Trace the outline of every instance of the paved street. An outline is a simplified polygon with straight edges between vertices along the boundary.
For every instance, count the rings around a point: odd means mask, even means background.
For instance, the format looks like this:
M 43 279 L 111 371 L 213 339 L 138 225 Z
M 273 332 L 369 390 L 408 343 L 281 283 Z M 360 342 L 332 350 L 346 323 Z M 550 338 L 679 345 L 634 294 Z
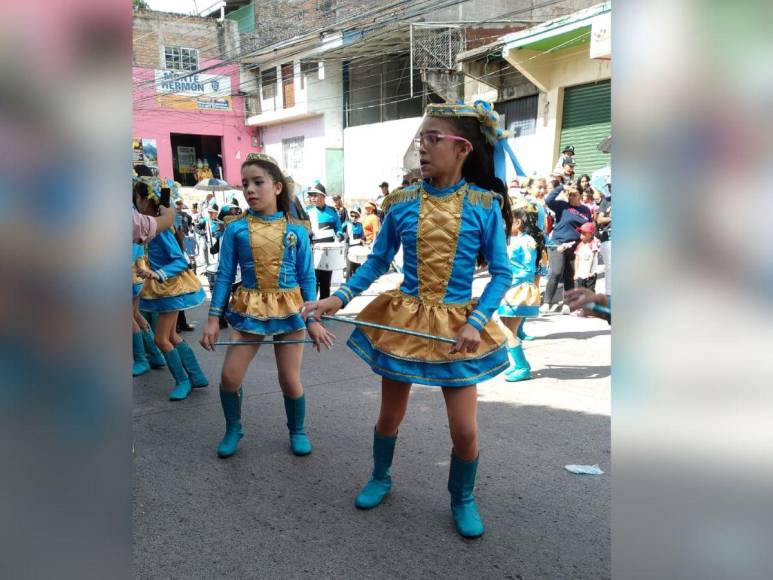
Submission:
M 271 350 L 259 353 L 246 377 L 243 416 L 245 435 L 236 456 L 224 461 L 214 455 L 224 427 L 217 386 L 223 351 L 208 354 L 196 344 L 206 317 L 206 304 L 188 314 L 198 329 L 183 336 L 194 346 L 212 384 L 178 403 L 167 401 L 172 379 L 166 370 L 156 370 L 134 381 L 135 504 L 134 509 L 135 575 L 139 578 L 440 578 L 597 579 L 609 577 L 610 428 L 610 327 L 600 320 L 553 314 L 527 323 L 527 331 L 539 338 L 525 346 L 535 379 L 511 385 L 499 377 L 479 386 L 480 465 L 476 494 L 487 531 L 480 540 L 462 540 L 454 530 L 446 488 L 450 445 L 442 394 L 438 388 L 414 387 L 408 415 L 400 431 L 393 470 L 394 489 L 383 505 L 369 512 L 357 511 L 352 500 L 370 473 L 372 428 L 378 411 L 379 378 L 344 345 L 352 327 L 336 324 L 338 343 L 331 352 L 306 351 L 302 372 L 307 396 L 307 430 L 315 447 L 312 456 L 300 458 L 290 455 L 282 400 Z M 574 475 L 563 469 L 565 464 L 597 464 L 607 473 L 598 477 Z M 394 287 L 396 280 L 384 277 L 374 290 Z M 369 297 L 354 300 L 346 312 L 359 310 Z

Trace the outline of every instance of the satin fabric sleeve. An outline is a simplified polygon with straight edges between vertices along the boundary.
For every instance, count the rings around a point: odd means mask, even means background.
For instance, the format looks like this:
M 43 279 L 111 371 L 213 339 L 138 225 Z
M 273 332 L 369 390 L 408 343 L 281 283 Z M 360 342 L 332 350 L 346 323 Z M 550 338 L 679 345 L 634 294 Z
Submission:
M 529 281 L 533 280 L 536 273 L 536 266 L 537 252 L 536 243 L 532 241 L 528 241 L 522 243 L 518 249 L 520 251 L 521 259 L 521 269 L 514 278 L 512 284 L 514 286 Z
M 220 242 L 220 255 L 214 288 L 212 290 L 212 297 L 209 312 L 209 316 L 213 316 L 218 317 L 222 314 L 225 307 L 228 294 L 235 279 L 238 257 L 235 232 L 236 227 L 226 227 Z
M 345 284 L 341 286 L 333 295 L 342 300 L 344 306 L 355 297 L 367 289 L 375 280 L 388 271 L 391 263 L 400 246 L 400 240 L 397 230 L 397 223 L 394 217 L 394 210 L 387 213 L 382 227 L 373 244 L 371 253 L 363 265 L 359 267 L 353 277 Z
M 313 259 L 310 241 L 304 230 L 301 234 L 297 236 L 298 242 L 298 248 L 296 256 L 296 275 L 301 292 L 304 301 L 310 301 L 316 299 L 316 280 L 313 263 Z
M 476 309 L 469 315 L 468 322 L 480 332 L 488 322 L 495 311 L 499 306 L 506 292 L 510 288 L 512 277 L 507 251 L 507 245 L 503 220 L 497 204 L 495 202 L 487 217 L 484 230 L 481 249 L 486 260 L 491 278 L 478 301 Z
M 175 236 L 170 231 L 168 235 L 159 236 L 158 241 L 163 243 L 170 258 L 170 262 L 161 268 L 154 271 L 161 277 L 161 281 L 163 282 L 185 271 L 189 265 L 188 259 L 180 247 Z

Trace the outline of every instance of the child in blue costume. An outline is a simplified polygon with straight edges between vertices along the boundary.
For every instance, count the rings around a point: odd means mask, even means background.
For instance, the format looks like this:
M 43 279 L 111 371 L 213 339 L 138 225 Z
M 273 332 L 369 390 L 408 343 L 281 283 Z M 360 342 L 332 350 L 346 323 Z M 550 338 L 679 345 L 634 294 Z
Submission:
M 374 430 L 372 477 L 355 499 L 355 506 L 365 510 L 379 505 L 391 488 L 390 471 L 398 429 L 406 410 L 412 383 L 442 387 L 453 445 L 448 482 L 452 514 L 459 534 L 472 538 L 482 535 L 484 530 L 473 494 L 478 462 L 477 421 L 476 417 L 477 383 L 496 376 L 508 367 L 505 337 L 499 325 L 490 319 L 510 285 L 511 274 L 506 251 L 506 238 L 511 226 L 510 204 L 504 202 L 505 185 L 493 172 L 494 144 L 498 141 L 497 116 L 488 103 L 478 102 L 474 105 L 429 105 L 417 141 L 424 182 L 390 193 L 384 200 L 385 219 L 370 256 L 349 282 L 327 299 L 305 305 L 304 312 L 317 316 L 335 313 L 385 272 L 401 245 L 404 257 L 404 279 L 399 289 L 381 294 L 363 310 L 357 319 L 456 339 L 454 346 L 392 332 L 357 327 L 347 343 L 382 379 L 382 397 L 379 417 Z M 476 264 L 482 256 L 487 262 L 491 278 L 478 301 L 473 300 L 471 293 Z
M 186 399 L 192 388 L 208 387 L 208 379 L 201 369 L 192 349 L 176 332 L 176 324 L 179 311 L 196 307 L 204 301 L 205 293 L 198 278 L 188 267 L 188 261 L 171 228 L 160 233 L 148 243 L 148 256 L 150 269 L 142 269 L 138 272 L 146 279 L 140 294 L 140 310 L 158 313 L 156 325 L 155 342 L 162 352 L 176 385 L 170 394 L 170 400 L 176 401 Z M 157 194 L 143 182 L 138 182 L 134 188 L 134 204 L 140 212 L 149 215 L 157 215 L 159 202 Z
M 133 376 L 138 376 L 149 372 L 150 368 L 163 368 L 166 364 L 162 353 L 155 344 L 153 334 L 149 324 L 139 311 L 139 296 L 142 289 L 144 280 L 139 274 L 139 270 L 148 270 L 145 260 L 144 246 L 140 244 L 132 244 L 132 273 L 133 279 L 132 283 L 133 297 L 132 303 L 133 317 L 132 323 L 133 341 Z
M 529 363 L 525 359 L 521 342 L 521 337 L 517 335 L 525 318 L 535 317 L 539 316 L 540 292 L 535 283 L 535 276 L 538 260 L 544 248 L 544 237 L 537 224 L 537 208 L 525 198 L 518 198 L 513 203 L 513 235 L 508 246 L 512 276 L 511 288 L 507 292 L 497 312 L 507 330 L 508 352 L 511 359 L 511 369 L 504 375 L 507 382 L 514 382 L 531 378 Z
M 219 334 L 219 318 L 225 308 L 225 316 L 233 328 L 232 339 L 239 341 L 256 341 L 269 334 L 280 340 L 302 340 L 306 329 L 319 351 L 320 343 L 330 347 L 334 337 L 318 322 L 311 320 L 306 323 L 299 313 L 304 301 L 313 299 L 317 294 L 309 236 L 302 219 L 292 218 L 289 186 L 276 161 L 264 154 L 250 154 L 241 169 L 243 192 L 249 207 L 248 212 L 228 222 L 221 240 L 220 259 L 210 307 L 208 323 L 200 342 L 205 349 L 213 350 Z M 229 345 L 221 372 L 220 398 L 226 423 L 226 432 L 217 450 L 218 457 L 225 458 L 234 454 L 242 435 L 241 417 L 242 383 L 248 367 L 258 350 L 258 344 Z M 276 344 L 274 348 L 280 386 L 283 392 L 291 449 L 295 455 L 307 455 L 313 450 L 304 428 L 305 398 L 300 379 L 303 344 Z M 234 281 L 237 263 L 241 269 L 242 284 L 234 293 L 226 310 L 226 296 Z

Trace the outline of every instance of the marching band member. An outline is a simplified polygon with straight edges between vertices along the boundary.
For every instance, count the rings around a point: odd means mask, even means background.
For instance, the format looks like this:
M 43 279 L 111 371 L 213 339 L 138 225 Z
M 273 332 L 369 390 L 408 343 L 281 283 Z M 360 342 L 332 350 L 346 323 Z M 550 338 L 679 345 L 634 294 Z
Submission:
M 341 223 L 337 211 L 325 203 L 326 191 L 323 185 L 317 184 L 308 190 L 307 195 L 312 205 L 306 208 L 312 228 L 312 244 L 328 243 L 336 241 L 341 229 Z M 330 296 L 330 289 L 332 277 L 332 271 L 315 269 L 316 285 L 320 298 L 326 298 Z
M 228 223 L 221 240 L 220 260 L 209 312 L 208 323 L 200 342 L 205 349 L 213 350 L 219 334 L 219 318 L 223 311 L 233 330 L 233 340 L 246 341 L 260 340 L 268 334 L 282 340 L 301 340 L 306 330 L 319 349 L 322 343 L 329 348 L 334 338 L 319 322 L 312 319 L 305 322 L 299 314 L 303 301 L 313 299 L 316 294 L 311 251 L 308 234 L 301 220 L 292 217 L 290 191 L 284 176 L 274 159 L 262 153 L 250 153 L 241 168 L 243 192 L 250 209 Z M 259 344 L 229 345 L 221 372 L 220 398 L 226 423 L 225 434 L 217 449 L 218 457 L 225 458 L 234 454 L 243 435 L 241 422 L 242 382 L 248 367 L 258 350 Z M 291 450 L 296 455 L 308 455 L 313 449 L 304 428 L 305 398 L 300 378 L 303 344 L 275 344 L 274 349 L 280 386 L 283 392 Z M 241 269 L 242 282 L 226 306 L 226 297 L 234 281 L 237 265 Z
M 428 105 L 417 142 L 424 182 L 388 194 L 383 203 L 385 219 L 370 256 L 348 283 L 340 287 L 331 298 L 306 304 L 303 313 L 318 316 L 335 313 L 385 272 L 401 245 L 404 253 L 404 279 L 399 289 L 381 294 L 363 310 L 357 319 L 437 335 L 455 336 L 456 342 L 450 350 L 441 343 L 380 330 L 356 328 L 347 343 L 382 379 L 381 407 L 373 435 L 373 475 L 355 499 L 356 506 L 366 510 L 378 506 L 392 488 L 391 467 L 398 430 L 405 414 L 412 383 L 442 387 L 453 445 L 448 483 L 453 519 L 461 536 L 474 538 L 485 532 L 473 494 L 479 458 L 477 432 L 477 383 L 503 372 L 509 366 L 502 327 L 491 319 L 512 279 L 506 251 L 506 239 L 511 227 L 511 206 L 504 201 L 505 185 L 495 174 L 503 135 L 497 124 L 497 115 L 486 102 L 479 101 L 472 105 Z M 472 299 L 472 284 L 477 262 L 482 258 L 487 262 L 491 278 L 478 302 Z

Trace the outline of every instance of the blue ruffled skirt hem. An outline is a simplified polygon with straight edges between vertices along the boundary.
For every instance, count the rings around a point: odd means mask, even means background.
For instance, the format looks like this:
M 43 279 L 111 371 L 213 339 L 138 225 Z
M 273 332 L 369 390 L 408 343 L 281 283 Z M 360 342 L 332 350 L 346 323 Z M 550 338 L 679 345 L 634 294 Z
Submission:
M 290 333 L 300 330 L 304 330 L 306 327 L 305 323 L 299 314 L 293 314 L 285 318 L 272 318 L 265 320 L 261 320 L 227 310 L 225 314 L 226 319 L 233 328 L 242 332 L 263 335 L 274 335 Z
M 197 307 L 204 302 L 206 295 L 204 289 L 200 288 L 198 291 L 177 296 L 151 299 L 140 298 L 140 309 L 146 311 L 159 313 L 185 310 Z
M 521 305 L 513 307 L 503 304 L 498 308 L 497 313 L 500 317 L 520 317 L 524 318 L 539 317 L 539 306 L 531 306 Z
M 346 344 L 378 375 L 397 381 L 433 386 L 450 387 L 464 387 L 474 385 L 494 377 L 507 369 L 509 365 L 506 349 L 504 345 L 478 359 L 460 360 L 433 363 L 420 361 L 410 361 L 394 357 L 374 348 L 368 339 L 359 329 L 355 329 Z

